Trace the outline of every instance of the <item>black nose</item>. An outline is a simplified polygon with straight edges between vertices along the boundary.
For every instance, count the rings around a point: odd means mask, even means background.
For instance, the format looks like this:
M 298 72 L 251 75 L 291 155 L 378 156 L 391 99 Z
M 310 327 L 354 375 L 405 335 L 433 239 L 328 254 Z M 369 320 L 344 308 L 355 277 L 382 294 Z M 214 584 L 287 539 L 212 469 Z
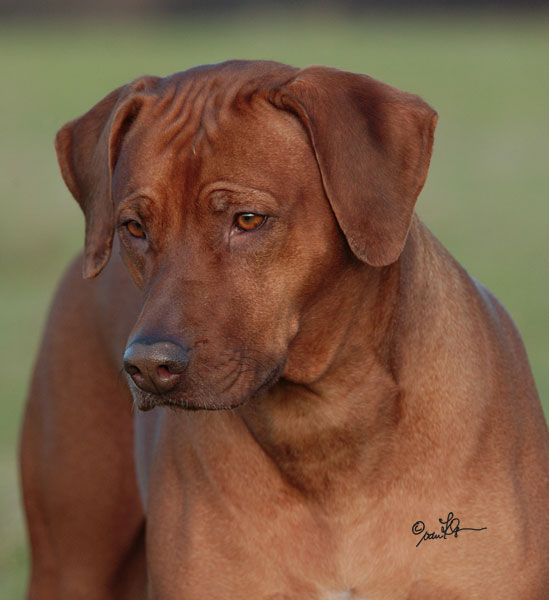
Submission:
M 138 339 L 132 342 L 127 348 L 124 355 L 124 368 L 138 387 L 145 391 L 156 394 L 161 394 L 171 391 L 180 380 L 188 364 L 188 352 L 180 346 L 168 341 L 160 341 L 148 343 Z

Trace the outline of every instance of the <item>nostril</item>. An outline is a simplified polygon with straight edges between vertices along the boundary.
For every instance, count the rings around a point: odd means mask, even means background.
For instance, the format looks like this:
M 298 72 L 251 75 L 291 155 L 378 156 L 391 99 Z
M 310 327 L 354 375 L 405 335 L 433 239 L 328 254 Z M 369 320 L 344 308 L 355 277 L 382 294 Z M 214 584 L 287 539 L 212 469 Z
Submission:
M 161 365 L 157 367 L 157 376 L 161 379 L 170 379 L 177 375 L 171 371 L 168 365 Z
M 135 382 L 139 384 L 145 381 L 145 378 L 142 373 L 138 370 L 137 372 L 131 375 L 131 376 Z
M 128 364 L 126 366 L 125 364 L 125 369 L 128 374 L 133 377 L 140 375 L 141 375 L 141 372 L 139 368 L 134 365 Z

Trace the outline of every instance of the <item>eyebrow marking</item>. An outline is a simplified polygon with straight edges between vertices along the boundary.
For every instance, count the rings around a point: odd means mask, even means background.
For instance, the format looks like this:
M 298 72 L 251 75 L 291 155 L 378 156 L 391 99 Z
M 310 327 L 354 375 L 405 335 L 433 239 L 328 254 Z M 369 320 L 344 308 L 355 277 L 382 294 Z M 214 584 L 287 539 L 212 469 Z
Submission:
M 154 212 L 153 206 L 155 205 L 152 199 L 145 194 L 137 192 L 127 196 L 120 201 L 116 209 L 116 217 L 118 218 L 126 212 L 135 212 L 142 217 L 149 218 Z
M 222 212 L 226 211 L 229 206 L 233 204 L 229 196 L 230 192 L 226 190 L 216 190 L 209 195 L 209 201 L 211 208 L 214 212 Z
M 239 206 L 250 209 L 255 205 L 255 208 L 268 211 L 276 211 L 278 206 L 278 202 L 268 191 L 256 188 L 250 187 L 228 182 L 217 182 L 214 184 L 210 184 L 201 189 L 199 196 L 201 198 L 207 198 L 207 201 L 214 212 L 221 212 L 225 211 L 232 206 Z

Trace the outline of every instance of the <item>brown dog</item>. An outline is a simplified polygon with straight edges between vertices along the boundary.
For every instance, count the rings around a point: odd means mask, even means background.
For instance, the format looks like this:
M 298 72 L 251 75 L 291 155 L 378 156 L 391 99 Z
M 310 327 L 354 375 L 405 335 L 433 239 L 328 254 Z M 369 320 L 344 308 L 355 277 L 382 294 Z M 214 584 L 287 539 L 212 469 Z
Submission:
M 318 67 L 301 70 L 271 62 L 232 62 L 194 69 L 165 78 L 145 77 L 114 91 L 87 113 L 61 128 L 56 143 L 63 178 L 86 215 L 86 248 L 67 273 L 54 304 L 34 376 L 22 438 L 22 473 L 33 560 L 30 599 L 199 599 L 310 600 L 545 599 L 549 597 L 549 447 L 547 429 L 521 340 L 505 310 L 487 290 L 468 276 L 412 213 L 426 177 L 437 114 L 422 100 L 364 76 Z M 186 410 L 136 411 L 134 428 L 131 398 L 140 410 L 162 405 Z

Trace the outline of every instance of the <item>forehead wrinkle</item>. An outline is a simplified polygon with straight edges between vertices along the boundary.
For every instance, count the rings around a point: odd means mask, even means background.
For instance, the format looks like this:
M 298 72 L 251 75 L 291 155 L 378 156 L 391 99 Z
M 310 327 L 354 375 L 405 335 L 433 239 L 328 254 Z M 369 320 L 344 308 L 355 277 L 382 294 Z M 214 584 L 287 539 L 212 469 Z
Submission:
M 142 144 L 151 148 L 156 148 L 156 155 L 164 155 L 168 160 L 164 164 L 182 174 L 183 163 L 187 164 L 186 171 L 202 156 L 206 143 L 211 149 L 214 143 L 218 141 L 220 128 L 230 124 L 233 116 L 243 116 L 245 112 L 253 114 L 251 99 L 258 88 L 258 80 L 225 71 L 218 72 L 208 71 L 174 75 L 167 78 L 162 86 L 149 95 L 154 96 L 154 102 L 149 105 L 148 115 L 141 123 Z M 199 168 L 199 162 L 192 169 Z
M 219 129 L 222 116 L 228 114 L 234 103 L 235 98 L 238 94 L 240 87 L 237 83 L 227 87 L 226 82 L 222 79 L 213 77 L 209 79 L 208 85 L 202 87 L 200 91 L 200 97 L 196 97 L 197 102 L 195 106 L 197 119 L 199 124 L 193 137 L 193 152 L 200 138 L 204 137 L 207 142 L 211 145 L 212 141 Z
M 244 107 L 249 104 L 254 91 L 259 87 L 256 77 L 250 80 L 248 74 L 231 73 L 224 70 L 209 70 L 175 74 L 167 79 L 162 87 L 155 92 L 156 100 L 150 113 L 156 123 L 150 130 L 154 134 L 161 131 L 160 141 L 166 152 L 180 154 L 189 143 L 192 154 L 196 156 L 196 147 L 201 140 L 207 141 L 210 146 L 221 125 L 232 113 L 242 113 Z
M 179 103 L 171 103 L 176 106 L 178 111 L 164 116 L 168 121 L 168 125 L 165 130 L 164 141 L 165 146 L 175 146 L 178 152 L 189 139 L 192 131 L 200 125 L 201 117 L 205 99 L 204 91 L 206 86 L 202 85 L 196 85 L 193 81 L 187 90 L 183 91 L 179 89 L 174 96 L 180 96 L 181 100 Z
M 219 128 L 218 117 L 219 108 L 222 103 L 222 96 L 218 93 L 211 93 L 211 89 L 205 101 L 201 115 L 200 124 L 200 128 L 195 135 L 195 141 L 198 142 L 200 138 L 205 138 L 209 145 L 211 146 L 214 137 Z
M 166 115 L 171 122 L 168 131 L 173 131 L 166 144 L 174 143 L 179 138 L 184 138 L 180 146 L 186 142 L 189 136 L 189 129 L 194 131 L 193 138 L 197 138 L 204 134 L 210 145 L 222 122 L 235 111 L 240 112 L 242 108 L 242 96 L 249 100 L 250 92 L 250 81 L 235 80 L 228 85 L 225 77 L 212 76 L 209 72 L 207 77 L 203 77 L 192 80 L 185 90 L 183 86 L 178 85 L 176 95 L 182 98 L 182 104 L 178 104 L 179 110 L 177 117 Z
M 174 112 L 178 110 L 176 102 L 178 89 L 177 85 L 169 87 L 170 93 L 160 95 L 156 94 L 155 103 L 154 101 L 153 107 L 156 112 L 164 114 L 165 113 L 169 114 L 172 110 Z

